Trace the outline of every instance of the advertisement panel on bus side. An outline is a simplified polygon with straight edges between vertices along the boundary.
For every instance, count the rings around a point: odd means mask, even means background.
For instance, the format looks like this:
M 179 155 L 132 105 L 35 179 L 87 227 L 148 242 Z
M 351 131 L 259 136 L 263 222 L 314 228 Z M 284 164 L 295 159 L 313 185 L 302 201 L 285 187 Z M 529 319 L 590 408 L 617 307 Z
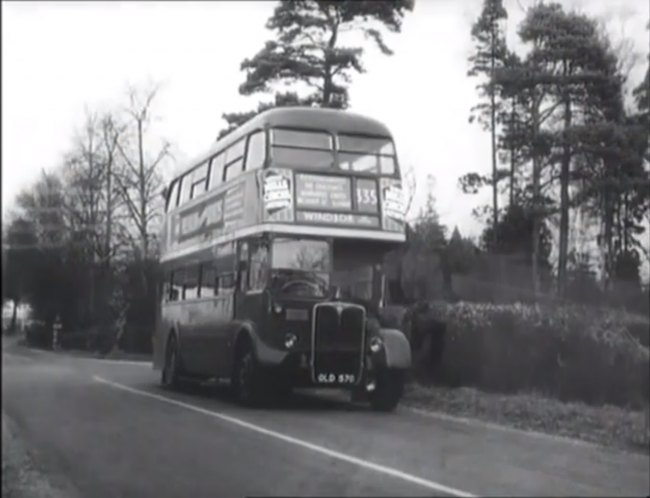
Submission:
M 251 202 L 247 202 L 247 179 L 245 178 L 208 197 L 204 200 L 174 214 L 169 219 L 169 224 L 167 228 L 167 249 L 177 249 L 213 239 L 233 230 L 255 223 L 255 206 L 250 206 Z

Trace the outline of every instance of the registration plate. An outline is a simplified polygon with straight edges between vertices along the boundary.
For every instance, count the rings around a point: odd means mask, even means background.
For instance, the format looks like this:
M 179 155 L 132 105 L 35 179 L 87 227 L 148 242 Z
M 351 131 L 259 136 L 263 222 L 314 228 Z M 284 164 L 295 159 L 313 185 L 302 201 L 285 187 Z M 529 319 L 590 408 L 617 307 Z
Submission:
M 319 373 L 317 377 L 318 383 L 323 384 L 355 384 L 356 378 L 355 374 L 349 374 Z

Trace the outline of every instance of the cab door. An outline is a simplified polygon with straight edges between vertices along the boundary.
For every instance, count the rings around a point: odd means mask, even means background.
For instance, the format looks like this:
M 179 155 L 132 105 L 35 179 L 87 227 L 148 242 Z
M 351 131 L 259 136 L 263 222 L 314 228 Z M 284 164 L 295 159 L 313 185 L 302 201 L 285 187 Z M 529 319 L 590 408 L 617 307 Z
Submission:
M 267 289 L 270 267 L 268 240 L 262 239 L 243 241 L 240 250 L 240 263 L 239 286 L 235 302 L 235 317 L 239 320 L 252 322 L 259 337 L 264 341 L 267 333 L 267 321 L 270 304 L 270 297 Z

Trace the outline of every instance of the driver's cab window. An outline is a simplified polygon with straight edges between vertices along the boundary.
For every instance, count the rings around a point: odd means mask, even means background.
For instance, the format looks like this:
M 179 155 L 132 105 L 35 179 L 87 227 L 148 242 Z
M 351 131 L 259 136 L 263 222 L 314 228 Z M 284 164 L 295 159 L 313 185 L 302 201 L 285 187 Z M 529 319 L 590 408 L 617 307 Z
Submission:
M 248 292 L 259 292 L 264 290 L 268 282 L 269 264 L 269 250 L 268 243 L 265 241 L 261 240 L 250 244 L 249 251 L 250 258 L 248 266 Z
M 342 297 L 371 301 L 373 297 L 374 270 L 372 265 L 364 265 L 359 267 L 340 269 L 333 272 L 333 283 L 339 290 Z

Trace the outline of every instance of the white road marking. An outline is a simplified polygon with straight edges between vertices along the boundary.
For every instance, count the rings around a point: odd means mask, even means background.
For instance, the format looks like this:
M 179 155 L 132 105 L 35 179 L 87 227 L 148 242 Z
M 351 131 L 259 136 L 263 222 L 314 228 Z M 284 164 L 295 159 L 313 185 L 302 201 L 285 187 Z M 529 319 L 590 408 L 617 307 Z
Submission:
M 103 358 L 99 358 L 81 355 L 69 354 L 64 350 L 60 351 L 54 351 L 34 349 L 29 350 L 40 355 L 48 355 L 54 357 L 65 357 L 75 359 L 89 360 L 109 363 L 133 365 L 152 367 L 152 360 L 134 360 Z
M 144 366 L 152 368 L 152 362 L 150 361 L 125 360 L 115 359 L 92 358 L 87 358 L 89 359 L 101 362 L 119 364 L 135 365 L 140 366 Z
M 434 491 L 449 494 L 454 496 L 471 498 L 477 496 L 470 493 L 429 480 L 386 466 L 378 464 L 349 455 L 291 436 L 262 427 L 231 416 L 159 395 L 110 381 L 98 376 L 93 376 L 94 380 L 109 386 L 180 407 L 237 425 L 250 430 L 315 452 L 383 474 L 403 480 L 410 483 L 415 484 Z

